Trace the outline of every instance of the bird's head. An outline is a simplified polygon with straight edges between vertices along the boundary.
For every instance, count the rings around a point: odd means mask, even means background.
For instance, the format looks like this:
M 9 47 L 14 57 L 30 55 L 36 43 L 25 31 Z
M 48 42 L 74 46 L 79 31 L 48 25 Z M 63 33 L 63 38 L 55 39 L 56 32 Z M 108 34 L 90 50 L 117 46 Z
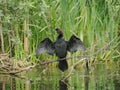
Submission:
M 63 35 L 63 31 L 58 28 L 54 29 L 56 30 L 57 34 L 62 35 Z

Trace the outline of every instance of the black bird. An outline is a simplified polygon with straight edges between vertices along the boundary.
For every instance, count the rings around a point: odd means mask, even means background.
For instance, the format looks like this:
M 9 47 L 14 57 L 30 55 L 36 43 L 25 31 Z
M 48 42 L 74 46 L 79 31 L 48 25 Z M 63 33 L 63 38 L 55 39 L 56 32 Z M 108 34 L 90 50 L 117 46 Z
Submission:
M 56 31 L 58 34 L 58 36 L 55 42 L 52 42 L 49 38 L 45 38 L 40 44 L 36 50 L 36 55 L 44 53 L 47 53 L 51 55 L 56 54 L 56 55 L 58 58 L 59 62 L 58 66 L 60 70 L 64 71 L 68 69 L 68 64 L 66 60 L 67 51 L 72 52 L 72 53 L 78 50 L 82 50 L 85 51 L 86 49 L 86 48 L 80 39 L 78 38 L 74 35 L 72 35 L 69 41 L 67 41 L 64 39 L 62 30 L 61 30 L 57 28 Z

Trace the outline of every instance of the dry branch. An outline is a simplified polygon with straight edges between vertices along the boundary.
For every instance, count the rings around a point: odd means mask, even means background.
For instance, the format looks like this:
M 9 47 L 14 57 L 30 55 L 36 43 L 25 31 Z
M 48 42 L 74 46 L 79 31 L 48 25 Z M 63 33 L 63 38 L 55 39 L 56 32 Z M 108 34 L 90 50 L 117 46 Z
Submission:
M 101 51 L 107 48 L 108 48 L 108 46 L 117 38 L 112 39 L 108 44 L 107 44 L 103 47 L 98 50 L 93 54 L 89 55 L 86 55 L 82 56 L 84 55 L 74 56 L 68 57 L 66 58 L 67 60 L 75 58 L 79 58 L 83 57 L 83 58 L 74 64 L 72 66 L 70 72 L 66 77 L 67 78 L 71 75 L 73 70 L 76 65 L 85 60 L 90 58 L 91 57 L 92 57 L 97 54 Z M 34 68 L 40 66 L 48 64 L 55 62 L 59 62 L 58 61 L 59 60 L 52 60 L 47 62 L 37 64 L 32 66 L 29 66 L 25 68 L 20 69 L 22 70 L 14 71 L 9 71 L 6 73 L 10 74 L 14 74 L 21 73 L 21 72 L 29 70 Z M 58 59 L 60 60 L 64 60 L 65 58 L 61 59 Z

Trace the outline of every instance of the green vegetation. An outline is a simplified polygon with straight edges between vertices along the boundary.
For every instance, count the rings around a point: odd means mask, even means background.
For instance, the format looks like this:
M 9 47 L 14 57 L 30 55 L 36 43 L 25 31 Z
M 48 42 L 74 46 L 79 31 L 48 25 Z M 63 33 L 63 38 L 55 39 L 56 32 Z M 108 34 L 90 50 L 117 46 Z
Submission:
M 36 59 L 35 54 L 35 50 L 40 41 L 44 39 L 47 36 L 54 40 L 56 39 L 56 35 L 54 29 L 57 27 L 61 28 L 64 32 L 65 39 L 69 39 L 69 37 L 73 34 L 74 34 L 81 38 L 85 44 L 89 51 L 88 54 L 90 54 L 94 53 L 115 38 L 114 42 L 113 42 L 106 48 L 96 55 L 96 58 L 99 58 L 99 60 L 118 60 L 118 58 L 120 58 L 120 26 L 120 1 L 118 0 L 100 0 L 102 1 L 96 0 L 1 0 L 0 3 L 0 53 L 6 53 L 10 54 L 10 57 L 15 57 L 15 60 L 28 60 L 28 59 L 34 63 Z
M 66 78 L 67 76 L 66 83 L 62 83 L 69 87 L 66 87 L 71 90 L 79 90 L 83 89 L 88 90 L 120 90 L 120 60 L 119 62 L 120 56 L 120 0 L 0 0 L 0 89 L 15 90 L 58 90 L 64 90 L 60 89 L 60 80 Z M 65 38 L 68 40 L 73 33 L 83 41 L 87 48 L 87 55 L 90 55 L 90 61 L 94 62 L 89 64 L 91 65 L 89 73 L 85 68 L 85 63 L 81 63 L 80 65 L 76 65 L 82 61 L 82 59 L 77 59 L 73 57 L 69 62 L 69 68 L 65 73 L 60 72 L 58 68 L 51 68 L 51 67 L 56 67 L 56 63 L 45 65 L 43 64 L 52 60 L 56 60 L 56 57 L 45 54 L 39 56 L 38 60 L 35 55 L 35 51 L 38 45 L 45 37 L 49 37 L 51 40 L 55 40 L 57 36 L 56 31 L 55 33 L 55 28 L 60 28 L 63 30 Z M 81 57 L 79 51 L 71 55 L 72 54 L 68 54 L 68 57 L 77 56 Z M 44 66 L 35 68 L 38 64 L 39 65 L 37 60 L 44 63 L 40 64 Z M 28 70 L 32 68 L 36 69 Z M 8 76 L 9 73 L 12 76 Z

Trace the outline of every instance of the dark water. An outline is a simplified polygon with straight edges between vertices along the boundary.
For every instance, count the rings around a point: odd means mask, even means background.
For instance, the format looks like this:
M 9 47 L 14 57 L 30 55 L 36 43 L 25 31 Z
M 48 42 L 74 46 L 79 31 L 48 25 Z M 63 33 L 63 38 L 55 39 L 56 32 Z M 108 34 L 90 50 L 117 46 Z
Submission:
M 116 63 L 108 64 L 104 63 L 100 63 L 98 64 L 93 65 L 90 67 L 90 71 L 87 71 L 84 67 L 80 66 L 82 67 L 78 69 L 78 68 L 74 70 L 68 79 L 64 80 L 65 78 L 69 73 L 70 69 L 64 73 L 60 71 L 56 68 L 50 68 L 50 66 L 46 66 L 42 68 L 39 68 L 28 71 L 18 75 L 0 75 L 0 90 L 120 90 L 120 69 L 119 65 L 115 64 Z

